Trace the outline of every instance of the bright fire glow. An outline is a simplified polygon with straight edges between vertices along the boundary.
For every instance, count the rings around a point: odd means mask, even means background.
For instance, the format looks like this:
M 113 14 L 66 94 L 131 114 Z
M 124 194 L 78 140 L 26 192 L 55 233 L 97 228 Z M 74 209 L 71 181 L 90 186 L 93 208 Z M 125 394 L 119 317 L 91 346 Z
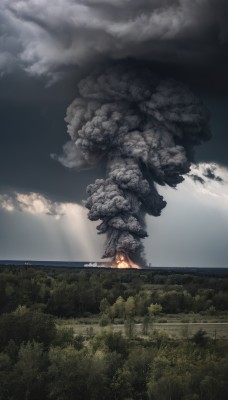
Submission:
M 140 269 L 140 267 L 131 260 L 130 260 L 128 256 L 122 253 L 120 253 L 116 255 L 114 261 L 112 265 L 112 268 L 125 269 Z

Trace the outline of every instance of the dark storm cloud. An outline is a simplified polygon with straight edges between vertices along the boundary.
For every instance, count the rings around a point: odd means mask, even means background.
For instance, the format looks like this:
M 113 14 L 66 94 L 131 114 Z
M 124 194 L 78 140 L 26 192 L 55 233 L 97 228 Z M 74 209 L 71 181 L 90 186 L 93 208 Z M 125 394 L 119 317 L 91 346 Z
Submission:
M 205 181 L 202 177 L 195 174 L 189 174 L 188 176 L 195 182 L 197 183 L 198 182 L 202 184 L 206 183 L 205 182 Z
M 202 163 L 202 162 L 199 164 L 193 164 L 191 171 L 192 172 L 187 175 L 196 183 L 200 183 L 203 185 L 205 185 L 211 182 L 224 183 L 224 179 L 219 175 L 218 170 L 222 171 L 218 164 L 212 163 L 206 164 L 208 163 Z
M 179 65 L 201 65 L 208 67 L 208 65 L 218 66 L 218 63 L 227 62 L 227 50 L 228 30 L 227 26 L 228 12 L 228 4 L 226 0 L 201 0 L 197 1 L 187 0 L 85 0 L 38 0 L 1 0 L 0 7 L 1 47 L 0 69 L 4 72 L 20 65 L 32 74 L 60 76 L 66 68 L 84 65 L 92 61 L 108 58 L 113 59 L 131 57 L 156 61 L 169 62 Z
M 210 180 L 214 180 L 218 182 L 223 182 L 223 179 L 219 176 L 215 174 L 215 168 L 212 167 L 208 167 L 208 169 L 207 167 L 203 173 L 204 177 L 205 177 Z
M 40 192 L 49 197 L 54 201 L 81 202 L 86 193 L 86 186 L 90 183 L 91 175 L 95 177 L 100 174 L 99 170 L 94 172 L 90 171 L 72 172 L 52 160 L 49 153 L 61 151 L 62 145 L 67 139 L 66 126 L 64 119 L 65 110 L 72 98 L 74 90 L 72 81 L 59 82 L 50 87 L 46 88 L 42 80 L 29 77 L 23 73 L 5 76 L 1 81 L 0 102 L 0 136 L 1 140 L 0 153 L 0 189 L 6 193 L 12 190 L 23 192 Z
M 93 171 L 70 172 L 51 159 L 50 154 L 59 153 L 63 143 L 67 140 L 66 126 L 63 120 L 66 107 L 75 95 L 75 88 L 80 77 L 97 64 L 107 60 L 127 57 L 150 60 L 152 68 L 164 69 L 164 73 L 172 74 L 190 82 L 195 88 L 202 87 L 208 91 L 216 90 L 221 91 L 228 89 L 227 76 L 227 1 L 202 0 L 196 1 L 132 0 L 82 0 L 49 0 L 0 0 L 0 73 L 1 77 L 0 106 L 0 123 L 1 135 L 0 158 L 0 186 L 6 190 L 10 188 L 21 191 L 38 191 L 47 195 L 55 200 L 76 201 L 80 202 L 85 196 L 86 187 L 91 180 L 102 175 L 103 168 Z M 210 99 L 204 94 L 205 104 L 213 110 L 212 119 L 214 138 L 197 151 L 198 160 L 213 160 L 227 165 L 226 145 L 227 99 Z M 75 159 L 75 147 L 70 154 L 69 145 L 65 149 L 65 165 L 71 166 Z M 62 79 L 50 87 L 44 87 L 50 79 Z M 31 78 L 31 75 L 42 76 L 42 80 Z
M 96 170 L 69 171 L 50 158 L 50 154 L 59 154 L 63 143 L 68 140 L 64 119 L 66 107 L 76 95 L 78 81 L 98 65 L 112 65 L 117 59 L 144 60 L 155 71 L 186 81 L 200 96 L 211 112 L 213 139 L 196 151 L 196 160 L 215 161 L 227 165 L 228 59 L 227 51 L 228 47 L 228 0 L 48 0 L 0 0 L 0 129 L 1 135 L 0 158 L 0 188 L 4 194 L 5 209 L 15 207 L 15 202 L 11 202 L 10 192 L 23 193 L 35 192 L 52 202 L 80 202 L 85 196 L 86 186 L 97 177 L 104 178 L 103 165 Z M 189 223 L 194 221 L 198 211 L 198 202 L 193 214 L 183 222 L 189 195 L 178 197 L 181 190 L 165 192 L 166 198 L 178 193 L 172 213 L 174 218 L 168 221 L 164 213 L 156 227 L 155 249 L 150 241 L 147 248 L 153 253 L 166 254 L 166 264 L 170 264 L 170 255 L 180 254 L 192 237 L 197 240 L 189 251 L 196 256 L 196 265 L 207 253 L 209 265 L 214 256 L 221 253 L 219 247 L 205 245 L 205 251 L 196 250 L 199 235 L 205 239 L 207 232 L 212 233 L 217 224 L 218 231 L 213 238 L 213 242 L 220 244 L 226 236 L 227 228 L 224 217 L 217 223 L 217 218 L 211 223 L 207 213 L 201 223 L 202 234 L 189 233 Z M 30 221 L 26 224 L 25 212 L 18 213 L 1 211 L 1 232 L 0 249 L 2 254 L 20 255 L 22 247 L 27 257 L 30 246 L 34 255 L 56 257 L 56 249 L 50 251 L 50 238 L 60 230 L 55 225 L 51 236 L 48 228 L 45 237 L 44 226 L 40 225 L 38 242 L 32 235 L 32 229 L 22 239 L 21 228 L 28 225 L 36 228 L 38 224 Z M 126 228 L 139 237 L 145 236 L 145 226 L 140 226 L 135 216 L 124 219 L 112 217 L 109 221 L 110 227 L 120 231 Z M 62 162 L 68 167 L 77 166 L 75 149 L 70 141 L 65 147 Z M 204 187 L 193 185 L 195 189 L 207 191 L 207 182 L 217 192 L 226 185 L 204 176 L 201 170 L 201 177 L 206 183 Z M 174 226 L 180 240 L 185 237 L 186 243 L 178 241 L 176 249 L 169 249 Z M 73 248 L 75 252 L 72 258 L 77 258 L 81 250 L 75 247 L 75 232 L 70 234 Z M 59 258 L 69 257 L 68 247 L 63 253 L 61 237 L 56 248 L 61 249 Z M 159 233 L 160 221 L 164 221 L 164 231 Z M 107 229 L 105 224 L 99 228 L 101 233 Z M 88 239 L 88 248 L 96 241 Z M 88 233 L 82 236 L 80 224 L 79 237 L 88 237 Z M 186 260 L 186 251 L 184 251 L 182 266 Z M 72 220 L 73 225 L 78 228 L 78 222 Z M 197 218 L 203 215 L 204 205 Z M 50 228 L 50 215 L 46 216 Z M 184 231 L 177 225 L 181 221 Z M 119 174 L 114 177 L 119 179 L 124 175 Z M 195 202 L 194 195 L 191 199 L 191 205 Z M 43 242 L 38 253 L 36 248 Z M 179 212 L 183 206 L 183 216 Z M 221 233 L 222 222 L 225 228 Z M 168 240 L 164 245 L 165 234 Z M 214 171 L 215 177 L 221 175 Z M 77 162 L 81 163 L 77 154 Z M 226 244 L 222 247 L 227 251 Z
M 227 129 L 228 125 L 228 95 L 209 95 L 201 92 L 201 97 L 206 105 L 210 111 L 211 117 L 211 123 L 212 139 L 203 146 L 197 147 L 196 160 L 198 162 L 204 161 L 207 162 L 213 162 L 218 163 L 226 167 L 228 166 L 228 159 L 227 155 L 228 141 Z M 212 90 L 209 83 L 208 85 L 207 91 Z

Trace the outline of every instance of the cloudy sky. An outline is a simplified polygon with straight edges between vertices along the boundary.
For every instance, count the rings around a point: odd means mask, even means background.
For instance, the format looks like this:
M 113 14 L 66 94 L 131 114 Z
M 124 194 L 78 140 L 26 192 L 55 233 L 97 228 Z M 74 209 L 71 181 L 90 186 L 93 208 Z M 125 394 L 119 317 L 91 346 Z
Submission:
M 165 197 L 167 204 L 160 217 L 147 217 L 147 223 L 149 236 L 145 241 L 145 249 L 148 262 L 156 266 L 228 267 L 228 158 L 227 154 L 228 146 L 228 6 L 226 0 L 102 0 L 1 0 L 0 5 L 0 179 L 0 259 L 70 260 L 100 260 L 104 238 L 96 235 L 96 224 L 88 221 L 82 201 L 86 198 L 86 186 L 104 174 L 102 166 L 89 170 L 79 171 L 63 167 L 50 154 L 60 154 L 68 136 L 64 119 L 67 107 L 77 94 L 77 84 L 81 78 L 102 65 L 125 59 L 135 59 L 144 61 L 150 68 L 186 82 L 201 99 L 210 112 L 211 140 L 196 149 L 195 160 L 198 166 L 193 165 L 190 175 L 175 190 L 168 187 L 159 188 L 159 192 Z

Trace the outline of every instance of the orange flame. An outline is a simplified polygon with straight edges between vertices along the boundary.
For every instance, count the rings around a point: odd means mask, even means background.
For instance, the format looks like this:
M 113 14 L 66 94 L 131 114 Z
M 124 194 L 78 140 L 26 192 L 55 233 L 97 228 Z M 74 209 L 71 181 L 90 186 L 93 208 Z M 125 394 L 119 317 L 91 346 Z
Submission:
M 126 254 L 122 253 L 118 253 L 115 257 L 114 261 L 112 265 L 112 268 L 125 269 L 140 269 L 141 267 L 133 262 Z

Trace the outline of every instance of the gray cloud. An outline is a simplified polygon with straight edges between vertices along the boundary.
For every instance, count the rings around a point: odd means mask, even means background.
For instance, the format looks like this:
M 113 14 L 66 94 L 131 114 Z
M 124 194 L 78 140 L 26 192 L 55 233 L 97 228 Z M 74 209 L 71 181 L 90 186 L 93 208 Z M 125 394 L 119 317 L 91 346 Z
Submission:
M 8 194 L 0 193 L 0 217 L 1 221 L 0 240 L 0 259 L 8 259 L 65 260 L 84 260 L 88 259 L 93 260 L 97 258 L 97 251 L 101 246 L 93 230 L 91 230 L 91 223 L 87 222 L 85 209 L 81 205 L 70 203 L 52 202 L 51 200 L 39 193 L 23 193 L 16 192 Z
M 61 151 L 63 143 L 68 139 L 64 117 L 66 108 L 75 94 L 74 86 L 71 80 L 58 81 L 53 86 L 45 87 L 44 79 L 31 77 L 24 73 L 19 73 L 2 77 L 1 82 L 0 103 L 0 189 L 5 193 L 16 191 L 24 193 L 29 192 L 38 192 L 54 201 L 76 202 L 81 203 L 86 194 L 86 187 L 91 181 L 91 177 L 103 176 L 100 169 L 95 171 L 86 171 L 74 172 L 62 167 L 58 162 L 54 162 L 49 155 Z
M 223 179 L 219 176 L 215 174 L 215 166 L 214 168 L 212 167 L 208 167 L 208 169 L 207 167 L 203 173 L 204 177 L 208 178 L 208 179 L 217 181 L 218 182 L 223 182 Z
M 227 26 L 228 10 L 227 0 L 201 0 L 197 1 L 187 0 L 134 0 L 121 1 L 117 0 L 75 0 L 38 0 L 1 0 L 0 7 L 0 21 L 1 31 L 0 47 L 1 51 L 0 64 L 0 71 L 6 72 L 18 67 L 26 69 L 30 73 L 37 75 L 46 75 L 58 77 L 71 67 L 80 66 L 107 58 L 111 59 L 131 57 L 156 61 L 163 61 L 181 65 L 187 65 L 192 64 L 208 66 L 227 61 L 227 50 L 228 30 Z
M 225 184 L 221 185 L 219 182 L 209 180 L 204 185 L 196 184 L 187 176 L 183 184 L 173 191 L 166 187 L 161 188 L 161 194 L 168 200 L 168 205 L 159 219 L 153 218 L 147 218 L 147 222 L 149 237 L 145 239 L 145 245 L 147 252 L 147 258 L 151 261 L 152 265 L 200 267 L 216 267 L 221 266 L 226 268 L 228 264 L 227 238 L 228 234 L 228 170 L 216 165 L 217 174 L 223 178 Z M 202 164 L 199 168 L 203 170 L 206 165 Z
M 218 168 L 219 170 L 218 164 L 212 163 L 199 163 L 201 164 L 196 164 L 192 166 L 191 171 L 194 173 L 189 173 L 188 175 L 194 182 L 204 184 L 202 185 L 207 185 L 209 182 L 214 181 L 220 183 L 224 183 L 224 179 L 218 173 Z
M 49 199 L 39 193 L 25 193 L 13 192 L 9 194 L 0 193 L 0 208 L 6 211 L 10 212 L 17 211 L 26 212 L 35 215 L 44 214 L 52 216 L 58 219 L 59 218 L 64 215 L 63 207 L 61 203 L 53 202 Z
M 205 185 L 196 185 L 187 177 L 177 190 L 173 190 L 167 187 L 160 187 L 161 194 L 168 200 L 168 205 L 159 219 L 151 217 L 147 217 L 147 226 L 149 237 L 145 239 L 145 250 L 148 261 L 154 266 L 223 267 L 227 267 L 228 263 L 227 238 L 228 234 L 228 169 L 222 169 L 217 165 L 217 174 L 221 176 L 225 183 L 222 185 L 215 181 L 210 181 Z M 64 216 L 58 219 L 46 214 L 32 214 L 25 211 L 5 211 L 0 208 L 1 227 L 0 232 L 0 259 L 64 260 L 69 261 L 79 260 L 98 261 L 102 250 L 102 236 L 97 237 L 94 224 L 86 219 L 86 211 L 77 205 L 70 205 L 62 204 Z
M 194 182 L 198 183 L 196 182 L 203 184 L 205 183 L 205 181 L 202 177 L 195 174 L 190 174 L 188 175 Z
M 0 74 L 1 82 L 0 103 L 1 139 L 0 174 L 1 188 L 5 194 L 0 203 L 9 209 L 21 209 L 21 213 L 1 212 L 1 254 L 6 254 L 3 249 L 18 247 L 17 257 L 21 249 L 19 228 L 28 217 L 30 222 L 34 216 L 27 210 L 34 211 L 34 202 L 28 197 L 30 192 L 39 192 L 46 200 L 47 212 L 38 218 L 48 220 L 47 225 L 56 222 L 49 214 L 55 215 L 53 204 L 72 202 L 80 203 L 85 196 L 85 187 L 96 178 L 104 176 L 104 163 L 96 169 L 84 170 L 87 162 L 72 140 L 66 144 L 61 162 L 70 168 L 63 168 L 50 158 L 50 154 L 59 153 L 63 143 L 67 140 L 63 118 L 66 107 L 75 95 L 77 81 L 97 64 L 112 65 L 113 60 L 129 58 L 150 61 L 153 68 L 187 81 L 202 95 L 202 87 L 204 101 L 211 110 L 213 139 L 196 151 L 197 161 L 216 161 L 227 166 L 227 97 L 222 98 L 220 94 L 228 89 L 227 69 L 228 65 L 227 45 L 228 33 L 228 4 L 226 0 L 57 0 L 0 0 Z M 118 243 L 128 246 L 130 237 L 131 250 L 135 251 L 141 238 L 146 236 L 144 218 L 137 219 L 134 215 L 117 215 L 104 220 L 97 232 L 118 231 L 118 237 L 109 238 L 109 245 L 120 249 Z M 130 166 L 122 165 L 118 160 L 118 167 L 109 172 L 118 192 L 118 206 L 126 206 L 125 199 L 129 204 L 129 197 L 124 198 L 128 185 L 133 191 L 134 185 L 139 186 L 146 197 L 146 179 L 142 179 L 137 168 L 131 168 L 130 180 L 126 171 Z M 217 170 L 210 173 L 201 170 L 198 179 L 205 180 L 204 185 L 191 185 L 215 198 L 226 185 L 225 178 Z M 164 247 L 168 248 L 171 235 L 167 234 L 165 247 L 162 238 L 176 225 L 181 216 L 177 213 L 172 221 L 164 219 L 163 232 L 159 233 L 160 220 L 150 225 L 157 224 L 158 235 L 152 235 L 153 245 L 147 240 L 147 252 L 153 251 L 152 256 L 160 246 L 158 260 L 164 253 Z M 139 146 L 145 158 L 147 153 L 147 147 L 138 133 L 125 133 L 125 140 L 121 148 L 121 156 L 130 151 L 130 157 L 137 157 Z M 161 171 L 153 170 L 153 180 L 149 179 L 150 193 L 145 202 L 154 215 L 159 215 L 161 199 L 153 183 L 154 179 L 162 183 Z M 151 102 L 145 103 L 141 113 L 155 113 L 162 124 L 162 117 L 169 118 L 165 105 L 162 111 L 153 108 L 156 98 Z M 120 102 L 120 87 L 117 79 L 116 82 L 106 82 L 106 96 Z M 119 121 L 127 130 L 129 125 L 137 126 L 138 120 L 118 106 L 114 112 L 123 111 L 123 117 Z M 33 204 L 28 207 L 19 203 L 10 195 L 12 189 L 22 194 Z M 158 162 L 169 160 L 172 156 L 178 164 L 183 154 L 158 153 Z M 144 87 L 121 100 L 121 105 L 135 95 L 138 102 L 148 86 L 147 81 Z M 180 247 L 177 240 L 177 248 L 166 253 L 166 264 L 171 264 L 170 254 L 180 254 Z M 93 130 L 100 128 L 100 120 L 111 111 L 103 108 Z M 189 194 L 173 201 L 177 209 L 188 200 Z M 61 250 L 59 257 L 79 256 L 80 248 L 74 253 L 69 253 L 66 246 L 65 253 Z M 83 146 L 87 146 L 93 132 L 86 128 Z M 196 264 L 202 254 L 189 244 L 189 254 L 196 254 Z M 50 235 L 47 233 L 46 252 L 40 251 L 40 257 L 48 256 Z M 119 128 L 115 120 L 109 133 L 116 137 Z M 99 162 L 99 154 L 95 152 L 94 157 L 88 160 L 93 164 Z M 62 237 L 52 254 L 51 258 L 55 258 L 56 252 L 61 247 Z M 74 233 L 68 239 L 75 251 Z M 84 168 L 80 172 L 68 170 L 73 166 Z M 55 85 L 46 87 L 47 80 L 55 80 Z M 177 227 L 177 231 L 184 237 L 185 228 Z M 218 227 L 219 242 L 225 237 Z M 40 227 L 39 243 L 44 234 L 43 227 Z M 8 232 L 14 239 L 11 245 L 7 238 Z M 207 95 L 219 91 L 219 98 Z M 102 101 L 98 98 L 92 98 L 90 104 Z M 25 239 L 24 254 L 28 254 L 28 246 Z M 37 245 L 30 243 L 35 255 Z M 101 84 L 96 92 L 103 93 Z M 193 170 L 192 175 L 196 177 L 199 172 Z M 134 202 L 132 206 L 135 211 L 138 205 Z M 206 214 L 202 227 L 209 218 Z M 154 134 L 155 141 L 159 140 L 159 135 Z M 88 247 L 96 240 L 92 238 Z M 59 228 L 55 227 L 52 232 L 57 232 Z M 88 226 L 87 236 L 92 229 Z M 6 213 L 8 220 L 3 223 Z M 224 180 L 220 186 L 219 178 Z M 26 240 L 31 241 L 29 233 Z M 131 236 L 125 236 L 127 230 Z M 216 217 L 212 225 L 216 225 Z M 214 174 L 214 179 L 208 179 Z

